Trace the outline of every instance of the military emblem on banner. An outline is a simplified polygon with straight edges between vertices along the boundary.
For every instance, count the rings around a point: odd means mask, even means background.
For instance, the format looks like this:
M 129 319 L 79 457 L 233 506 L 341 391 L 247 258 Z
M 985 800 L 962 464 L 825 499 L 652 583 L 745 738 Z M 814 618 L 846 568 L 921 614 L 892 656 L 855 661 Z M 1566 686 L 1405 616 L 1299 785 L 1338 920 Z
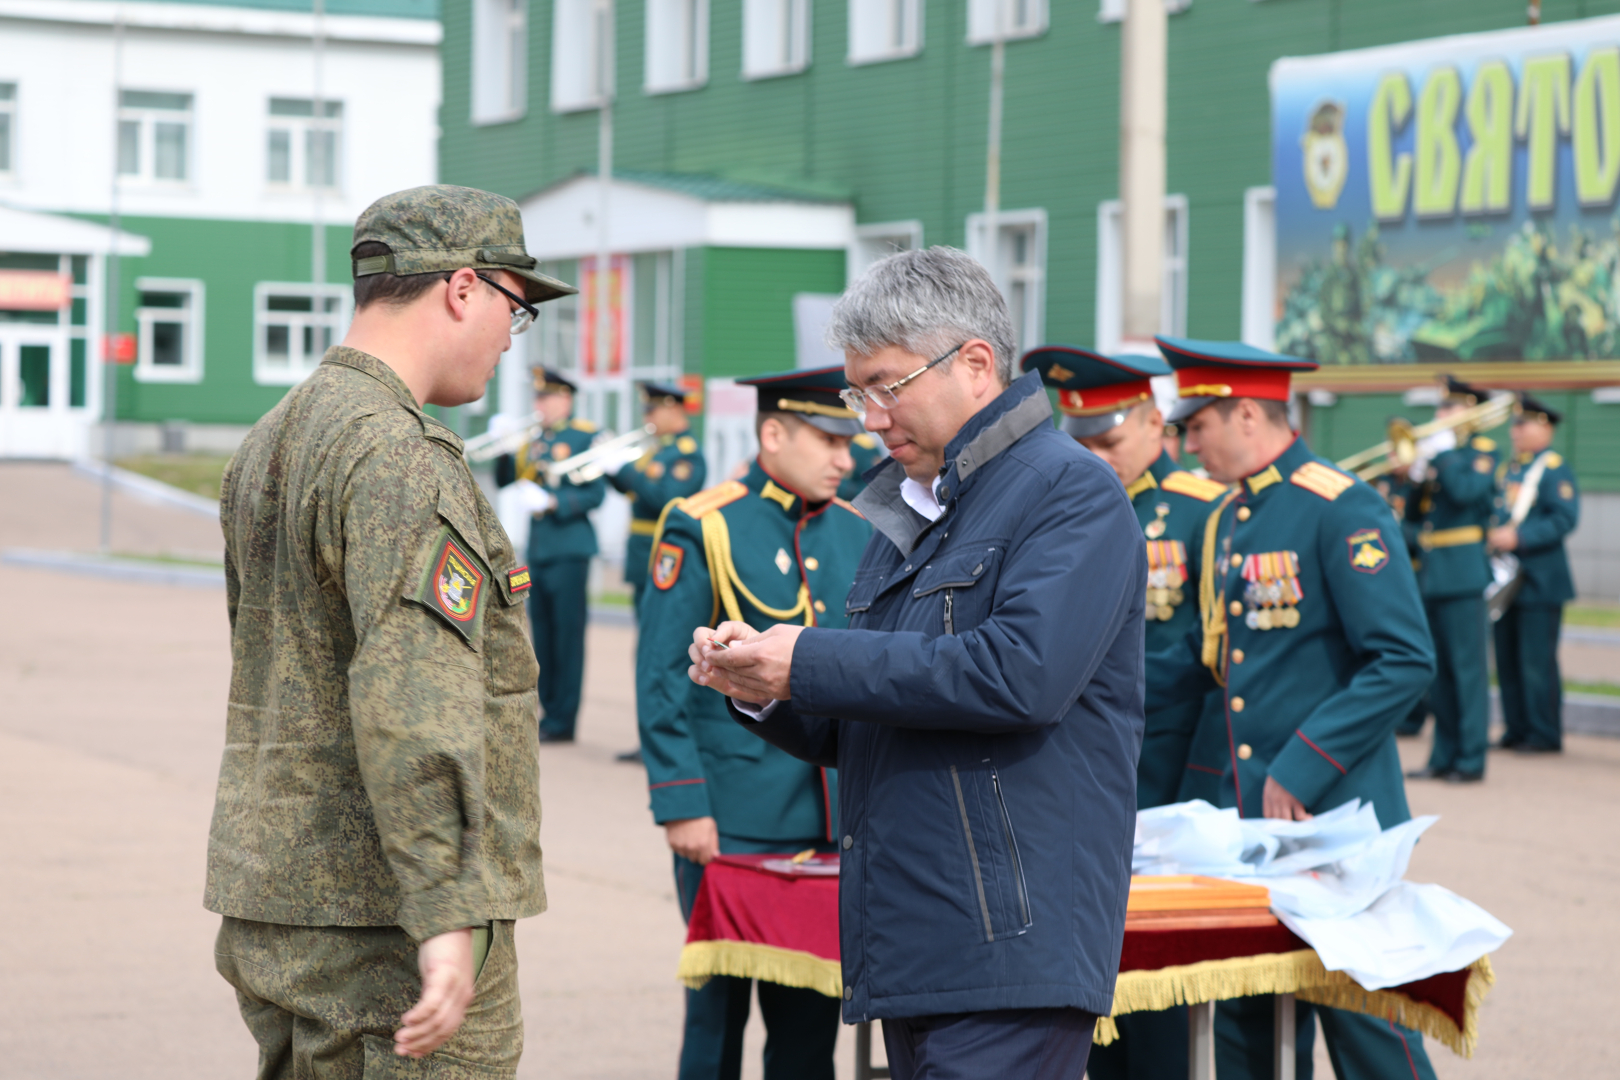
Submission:
M 652 569 L 653 583 L 658 589 L 666 591 L 676 583 L 684 560 L 684 550 L 677 545 L 661 542 L 654 555 Z
M 1188 579 L 1185 545 L 1179 541 L 1150 540 L 1146 543 L 1148 563 L 1146 618 L 1150 621 L 1168 621 L 1173 617 L 1175 608 L 1184 602 L 1183 586 Z
M 1389 561 L 1389 553 L 1379 529 L 1369 529 L 1356 532 L 1347 539 L 1350 563 L 1353 569 L 1360 573 L 1377 574 Z
M 1244 617 L 1245 625 L 1252 630 L 1267 630 L 1297 627 L 1301 617 L 1297 608 L 1304 596 L 1299 580 L 1299 557 L 1295 551 L 1257 553 L 1246 557 L 1242 563 L 1241 576 L 1246 581 L 1245 598 L 1248 609 Z
M 1306 187 L 1313 204 L 1320 209 L 1332 209 L 1336 204 L 1346 181 L 1349 169 L 1349 153 L 1344 134 L 1345 108 L 1340 102 L 1327 101 L 1317 106 L 1310 116 L 1306 131 L 1301 140 L 1303 170 Z

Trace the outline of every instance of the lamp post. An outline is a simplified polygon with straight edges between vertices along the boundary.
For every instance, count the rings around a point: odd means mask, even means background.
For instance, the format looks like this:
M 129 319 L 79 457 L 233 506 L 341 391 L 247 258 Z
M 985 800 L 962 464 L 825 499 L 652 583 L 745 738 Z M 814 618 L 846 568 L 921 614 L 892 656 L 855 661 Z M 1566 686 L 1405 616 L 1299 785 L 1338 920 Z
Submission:
M 614 47 L 615 23 L 614 0 L 595 0 L 595 12 L 598 24 L 597 80 L 600 99 L 599 111 L 597 239 L 595 289 L 595 322 L 593 338 L 593 358 L 598 374 L 608 374 L 610 321 L 610 193 L 613 164 L 613 110 L 615 83 Z M 608 426 L 621 428 L 623 417 L 608 418 L 603 414 Z
M 120 262 L 119 152 L 123 41 L 123 13 L 120 5 L 115 8 L 113 25 L 112 146 L 109 198 L 109 249 L 107 266 L 106 331 L 103 337 L 102 357 L 103 397 L 102 407 L 103 461 L 100 498 L 99 549 L 103 556 L 111 551 L 113 473 L 117 391 L 117 337 L 119 326 L 120 292 Z M 109 349 L 116 351 L 113 356 L 106 355 Z

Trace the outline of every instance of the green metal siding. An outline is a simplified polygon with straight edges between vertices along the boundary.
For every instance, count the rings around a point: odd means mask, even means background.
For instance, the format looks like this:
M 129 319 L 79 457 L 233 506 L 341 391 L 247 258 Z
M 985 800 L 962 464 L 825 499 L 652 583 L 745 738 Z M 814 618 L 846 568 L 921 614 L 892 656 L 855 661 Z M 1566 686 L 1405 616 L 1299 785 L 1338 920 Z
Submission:
M 844 252 L 710 247 L 704 250 L 703 322 L 706 329 L 702 372 L 705 377 L 739 377 L 792 368 L 796 359 L 791 297 L 800 292 L 837 294 L 844 288 L 845 260 Z

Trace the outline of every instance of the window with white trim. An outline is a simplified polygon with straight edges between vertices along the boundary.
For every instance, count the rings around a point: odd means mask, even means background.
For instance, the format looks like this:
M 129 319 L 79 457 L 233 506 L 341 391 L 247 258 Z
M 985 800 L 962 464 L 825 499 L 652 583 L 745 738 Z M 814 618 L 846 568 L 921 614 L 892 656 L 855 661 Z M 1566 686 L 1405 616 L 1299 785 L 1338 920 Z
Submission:
M 848 59 L 849 64 L 873 63 L 912 56 L 920 52 L 922 41 L 922 0 L 849 0 Z
M 136 284 L 137 361 L 134 374 L 137 380 L 145 382 L 198 382 L 203 373 L 203 352 L 204 282 L 190 279 L 138 278 Z
M 327 349 L 339 342 L 351 316 L 352 289 L 348 286 L 261 282 L 254 288 L 254 377 L 258 383 L 272 385 L 290 385 L 299 382 L 318 366 Z
M 1098 205 L 1097 230 L 1098 235 L 1094 345 L 1099 352 L 1109 353 L 1118 349 L 1123 336 L 1123 251 L 1121 206 L 1118 200 L 1108 200 Z M 1161 265 L 1160 333 L 1176 336 L 1186 334 L 1188 263 L 1188 203 L 1186 195 L 1166 195 L 1165 200 L 1164 250 Z
M 472 0 L 472 26 L 471 119 L 476 124 L 498 123 L 519 118 L 526 112 L 528 56 L 528 0 Z
M 120 179 L 127 182 L 162 184 L 185 183 L 191 177 L 193 94 L 183 93 L 125 90 L 120 93 L 117 148 L 117 169 Z
M 986 234 L 986 216 L 981 213 L 970 215 L 967 222 L 968 251 L 986 267 L 1006 300 L 1016 339 L 1015 344 L 1018 354 L 1044 341 L 1044 282 L 1046 259 L 1047 215 L 1043 208 L 1001 211 L 997 216 L 996 241 L 993 249 Z
M 810 0 L 743 0 L 743 78 L 754 79 L 797 73 L 805 69 L 809 62 Z
M 16 83 L 0 83 L 0 176 L 10 175 L 14 170 L 14 154 L 16 90 Z
M 705 84 L 708 76 L 709 0 L 646 0 L 646 19 L 644 89 L 649 93 L 673 92 L 697 88 Z
M 917 249 L 923 247 L 923 227 L 920 220 L 908 220 L 864 224 L 855 226 L 855 240 L 848 252 L 846 263 L 846 280 L 852 282 L 875 262 L 897 252 Z
M 601 0 L 555 0 L 553 8 L 551 105 L 552 111 L 563 112 L 596 108 L 611 97 L 614 79 L 611 51 L 611 9 Z
M 1048 0 L 968 0 L 968 43 L 974 45 L 991 43 L 999 38 L 1005 40 L 1039 36 L 1046 31 L 1048 24 Z
M 1098 22 L 1106 23 L 1121 22 L 1125 18 L 1128 0 L 1099 0 Z M 1194 0 L 1163 0 L 1166 14 L 1178 14 L 1190 8 Z
M 1244 343 L 1270 351 L 1274 346 L 1277 309 L 1275 187 L 1265 186 L 1246 189 L 1244 199 L 1244 229 L 1241 338 Z
M 334 189 L 340 186 L 343 112 L 342 101 L 321 100 L 318 118 L 315 101 L 311 99 L 272 97 L 269 102 L 269 122 L 267 130 L 267 181 L 279 189 Z

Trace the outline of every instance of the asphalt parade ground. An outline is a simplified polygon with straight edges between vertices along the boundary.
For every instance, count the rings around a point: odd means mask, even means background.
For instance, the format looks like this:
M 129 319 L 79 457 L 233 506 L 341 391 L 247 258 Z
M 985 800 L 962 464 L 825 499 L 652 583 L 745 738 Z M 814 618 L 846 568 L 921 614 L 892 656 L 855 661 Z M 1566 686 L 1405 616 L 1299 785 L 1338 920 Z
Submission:
M 0 561 L 0 892 L 0 1078 L 250 1077 L 256 1055 L 229 989 L 213 970 L 212 943 L 219 919 L 201 908 L 206 840 L 222 737 L 231 652 L 222 589 L 123 580 Z M 1441 1080 L 1619 1075 L 1620 927 L 1613 915 L 1620 884 L 1620 739 L 1571 735 L 1563 755 L 1528 758 L 1493 752 L 1484 785 L 1408 784 L 1413 812 L 1442 815 L 1415 852 L 1408 878 L 1440 883 L 1484 906 L 1516 931 L 1493 961 L 1499 979 L 1482 1012 L 1480 1047 L 1472 1062 L 1429 1044 Z M 670 881 L 670 856 L 646 809 L 644 774 L 612 759 L 635 741 L 630 628 L 593 625 L 579 744 L 542 749 L 543 844 L 550 911 L 518 925 L 517 938 L 528 1039 L 520 1078 L 637 1078 L 674 1075 L 683 993 L 673 976 L 683 933 Z M 91 550 L 96 545 L 96 487 L 64 466 L 0 464 L 0 549 Z M 118 496 L 112 549 L 122 553 L 206 558 L 220 547 L 217 524 L 196 514 Z M 763 1034 L 755 1017 L 744 1075 L 757 1078 Z M 843 1029 L 838 1075 L 853 1076 L 853 1031 Z M 1427 739 L 1402 743 L 1409 766 L 1423 762 Z M 1317 1076 L 1331 1076 L 1319 1047 Z

